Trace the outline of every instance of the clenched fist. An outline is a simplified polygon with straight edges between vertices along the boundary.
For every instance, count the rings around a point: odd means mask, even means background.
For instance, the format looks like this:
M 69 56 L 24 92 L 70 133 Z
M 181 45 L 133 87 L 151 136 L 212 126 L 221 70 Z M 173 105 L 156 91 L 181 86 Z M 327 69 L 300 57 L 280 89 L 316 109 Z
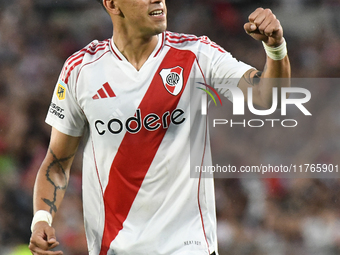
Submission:
M 279 20 L 275 16 L 270 9 L 257 8 L 252 14 L 250 14 L 248 18 L 249 22 L 244 25 L 244 28 L 247 33 L 255 39 L 262 41 L 268 45 L 272 47 L 276 47 L 282 44 L 284 40 L 283 37 L 283 30 Z

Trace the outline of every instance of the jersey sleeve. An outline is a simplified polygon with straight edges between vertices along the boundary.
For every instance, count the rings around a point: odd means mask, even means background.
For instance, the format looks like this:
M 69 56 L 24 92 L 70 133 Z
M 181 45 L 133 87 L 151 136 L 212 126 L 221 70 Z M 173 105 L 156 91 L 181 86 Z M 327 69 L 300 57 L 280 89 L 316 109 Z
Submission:
M 232 101 L 232 96 L 230 90 L 228 90 L 227 86 L 238 86 L 239 81 L 246 72 L 251 69 L 255 68 L 241 61 L 239 61 L 235 58 L 228 52 L 213 42 L 208 39 L 212 47 L 210 47 L 211 51 L 209 55 L 211 56 L 211 82 L 213 87 L 215 87 L 218 92 L 226 97 Z
M 60 79 L 59 79 L 55 87 L 52 98 L 52 101 L 50 105 L 46 119 L 46 123 L 57 129 L 59 131 L 65 134 L 76 137 L 82 136 L 85 126 L 86 122 L 86 118 L 82 110 L 77 102 L 73 93 L 72 92 L 72 87 L 67 84 Z M 71 81 L 69 83 L 73 84 Z

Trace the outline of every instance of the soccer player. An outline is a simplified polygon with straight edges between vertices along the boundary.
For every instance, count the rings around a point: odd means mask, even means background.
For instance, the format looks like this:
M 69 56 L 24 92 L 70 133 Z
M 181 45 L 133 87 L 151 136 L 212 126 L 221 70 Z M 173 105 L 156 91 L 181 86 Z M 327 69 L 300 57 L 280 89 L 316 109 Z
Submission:
M 250 66 L 234 59 L 230 54 L 206 37 L 199 37 L 166 31 L 167 15 L 165 0 L 100 0 L 112 20 L 114 30 L 112 38 L 101 42 L 94 41 L 67 59 L 58 80 L 46 120 L 52 127 L 50 143 L 46 156 L 37 175 L 34 191 L 34 217 L 32 223 L 32 234 L 29 247 L 34 255 L 60 255 L 62 251 L 52 251 L 58 244 L 52 224 L 52 220 L 62 201 L 68 183 L 71 165 L 81 138 L 85 141 L 83 160 L 83 204 L 85 225 L 89 254 L 93 255 L 170 254 L 217 254 L 215 203 L 212 178 L 190 178 L 190 164 L 203 165 L 212 164 L 205 116 L 190 113 L 189 108 L 200 109 L 200 101 L 203 91 L 196 88 L 195 77 L 214 87 L 216 79 L 222 80 L 232 78 L 245 94 L 248 87 L 253 87 L 253 101 L 264 108 L 271 105 L 272 85 L 264 82 L 264 78 L 290 78 L 290 67 L 282 27 L 273 13 L 268 9 L 257 8 L 249 17 L 249 22 L 244 25 L 245 31 L 255 39 L 263 42 L 267 53 L 267 61 L 263 72 L 259 72 Z M 190 135 L 195 138 L 190 147 Z

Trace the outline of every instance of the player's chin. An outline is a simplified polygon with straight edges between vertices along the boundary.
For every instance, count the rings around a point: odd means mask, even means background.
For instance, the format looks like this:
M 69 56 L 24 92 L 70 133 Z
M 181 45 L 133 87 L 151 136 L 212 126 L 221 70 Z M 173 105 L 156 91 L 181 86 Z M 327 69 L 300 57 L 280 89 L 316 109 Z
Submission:
M 157 35 L 164 32 L 166 30 L 167 26 L 166 22 L 161 22 L 163 23 L 158 22 L 160 23 L 153 23 L 153 24 L 143 28 L 139 30 L 142 34 L 148 37 L 151 36 Z
M 154 35 L 156 35 L 164 32 L 164 30 L 165 32 L 167 27 L 166 23 L 164 24 L 159 24 L 156 26 L 154 26 L 151 33 Z
M 158 33 L 160 33 L 164 32 L 167 28 L 167 22 L 166 21 L 162 22 L 162 23 L 158 25 Z
M 163 33 L 165 31 L 166 31 L 167 26 L 166 25 L 158 29 L 156 29 L 156 34 Z

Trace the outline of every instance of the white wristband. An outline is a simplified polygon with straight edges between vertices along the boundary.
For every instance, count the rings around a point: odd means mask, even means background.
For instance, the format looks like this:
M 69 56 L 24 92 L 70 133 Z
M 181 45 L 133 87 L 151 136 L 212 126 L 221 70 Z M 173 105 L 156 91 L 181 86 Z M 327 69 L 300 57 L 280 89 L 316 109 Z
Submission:
M 48 211 L 42 210 L 38 210 L 34 215 L 31 226 L 31 231 L 33 232 L 34 227 L 36 223 L 40 221 L 44 221 L 48 223 L 50 227 L 52 224 L 52 216 Z
M 287 47 L 285 39 L 284 41 L 280 46 L 276 47 L 271 47 L 267 45 L 263 42 L 262 41 L 265 50 L 268 57 L 274 60 L 282 60 L 287 54 Z

